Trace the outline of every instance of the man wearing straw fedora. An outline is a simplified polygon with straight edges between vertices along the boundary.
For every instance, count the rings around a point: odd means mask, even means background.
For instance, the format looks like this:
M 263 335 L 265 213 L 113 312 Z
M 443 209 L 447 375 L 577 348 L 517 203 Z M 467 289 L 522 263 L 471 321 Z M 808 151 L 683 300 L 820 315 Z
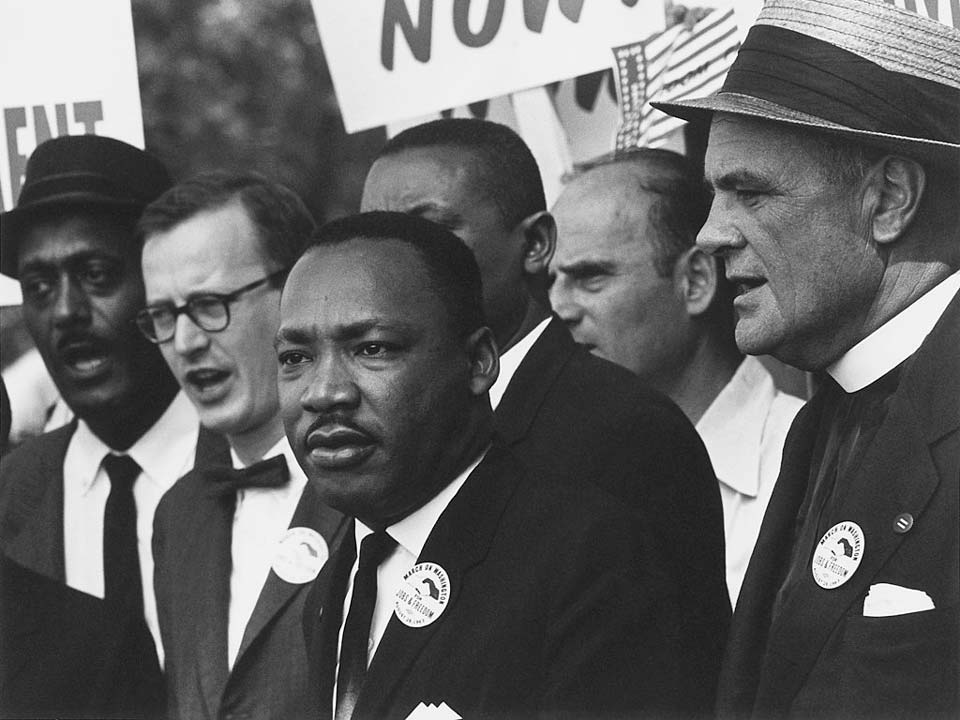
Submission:
M 740 595 L 721 675 L 718 708 L 721 717 L 956 717 L 958 713 L 958 605 L 960 594 L 960 201 L 960 32 L 875 0 L 767 0 L 718 95 L 657 106 L 686 120 L 711 120 L 704 173 L 716 196 L 697 244 L 724 257 L 728 278 L 738 285 L 736 337 L 741 350 L 753 354 L 769 353 L 797 367 L 825 373 L 825 385 L 798 416 L 787 439 L 781 472 Z

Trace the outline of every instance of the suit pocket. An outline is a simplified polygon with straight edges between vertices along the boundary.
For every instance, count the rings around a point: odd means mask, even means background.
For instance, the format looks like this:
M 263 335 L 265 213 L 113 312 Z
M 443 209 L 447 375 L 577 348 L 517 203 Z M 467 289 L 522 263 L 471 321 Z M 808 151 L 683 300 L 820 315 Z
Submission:
M 960 631 L 960 606 L 950 607 L 887 617 L 864 617 L 860 615 L 848 615 L 821 655 L 808 683 L 798 699 L 798 706 L 807 709 L 830 707 L 827 715 L 846 717 L 902 718 L 953 716 L 957 712 L 958 638 Z

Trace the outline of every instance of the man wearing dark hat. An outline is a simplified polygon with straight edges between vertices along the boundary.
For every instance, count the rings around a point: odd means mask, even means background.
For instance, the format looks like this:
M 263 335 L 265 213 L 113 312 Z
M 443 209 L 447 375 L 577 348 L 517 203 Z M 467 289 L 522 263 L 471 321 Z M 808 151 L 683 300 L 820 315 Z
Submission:
M 750 354 L 770 353 L 801 369 L 826 372 L 825 385 L 797 418 L 785 445 L 783 466 L 738 603 L 722 672 L 718 711 L 722 717 L 957 717 L 960 573 L 960 247 L 960 32 L 873 0 L 768 0 L 744 43 L 722 90 L 716 96 L 667 105 L 664 109 L 686 119 L 712 118 L 705 166 L 716 199 L 697 243 L 725 258 L 728 277 L 738 285 L 736 334 L 739 347 Z
M 162 685 L 155 641 L 158 637 L 150 547 L 153 514 L 162 494 L 210 448 L 198 441 L 198 416 L 182 394 L 157 348 L 141 336 L 132 320 L 145 299 L 133 227 L 142 208 L 171 185 L 166 171 L 155 158 L 123 142 L 94 135 L 56 138 L 39 146 L 30 158 L 17 207 L 2 216 L 2 270 L 21 281 L 24 321 L 61 393 L 78 418 L 67 426 L 24 443 L 0 464 L 0 714 L 23 716 L 153 717 L 162 714 Z

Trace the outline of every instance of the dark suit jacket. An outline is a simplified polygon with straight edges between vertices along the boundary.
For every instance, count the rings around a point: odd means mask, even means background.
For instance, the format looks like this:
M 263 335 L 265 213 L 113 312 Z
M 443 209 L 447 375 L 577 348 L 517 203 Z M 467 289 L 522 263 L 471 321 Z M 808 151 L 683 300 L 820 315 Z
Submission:
M 681 591 L 681 641 L 690 684 L 685 695 L 687 714 L 704 715 L 712 711 L 720 660 L 730 616 L 729 598 L 726 589 L 722 508 L 718 484 L 702 442 L 688 419 L 670 400 L 651 390 L 625 369 L 596 357 L 576 344 L 560 320 L 554 318 L 519 366 L 496 411 L 499 434 L 522 463 L 535 474 L 577 484 L 590 480 L 627 504 L 653 529 Z
M 623 506 L 590 484 L 559 484 L 529 477 L 507 449 L 494 445 L 441 515 L 417 561 L 437 563 L 448 573 L 451 585 L 449 605 L 432 624 L 413 629 L 392 616 L 368 670 L 353 718 L 405 718 L 421 704 L 445 704 L 465 718 L 519 718 L 539 715 L 600 718 L 647 713 L 659 718 L 678 706 L 680 662 L 670 631 L 677 624 L 676 590 L 646 527 L 640 526 Z M 348 572 L 355 556 L 352 527 L 311 589 L 304 618 L 311 668 L 322 675 L 315 680 L 323 695 L 320 718 L 329 718 L 332 676 L 331 651 L 339 629 Z
M 4 459 L 0 471 L 0 715 L 32 717 L 43 716 L 137 717 L 158 715 L 162 710 L 162 684 L 153 641 L 144 622 L 132 627 L 119 626 L 106 610 L 102 600 L 65 586 L 63 538 L 63 459 L 77 424 L 71 424 L 26 442 Z M 196 465 L 228 460 L 226 441 L 202 431 L 195 457 Z
M 295 719 L 316 715 L 312 693 L 308 691 L 306 658 L 302 629 L 302 613 L 308 585 L 288 584 L 271 570 L 244 633 L 232 671 L 228 669 L 228 622 L 232 531 L 236 494 L 216 489 L 209 473 L 201 469 L 187 474 L 164 496 L 156 512 L 154 531 L 155 587 L 164 652 L 169 717 L 187 720 L 218 717 Z M 320 533 L 329 545 L 347 523 L 341 514 L 322 504 L 310 484 L 305 487 L 289 527 L 309 527 Z
M 904 370 L 883 422 L 857 467 L 836 481 L 841 493 L 838 506 L 821 520 L 826 529 L 841 521 L 855 521 L 864 531 L 863 560 L 848 582 L 830 591 L 817 586 L 810 571 L 813 546 L 794 547 L 794 535 L 802 536 L 807 516 L 814 522 L 816 510 L 808 510 L 810 489 L 817 474 L 836 388 L 821 392 L 798 414 L 786 442 L 782 467 L 739 598 L 722 671 L 718 708 L 720 716 L 771 718 L 789 715 L 827 717 L 958 717 L 960 622 L 960 401 L 960 298 L 956 298 Z M 891 617 L 863 617 L 863 601 L 872 584 L 887 583 L 927 592 L 936 609 Z M 771 608 L 792 564 L 801 582 L 782 597 L 777 621 L 771 624 Z M 901 513 L 909 513 L 915 521 L 907 533 L 896 532 L 894 522 Z M 821 539 L 817 529 L 812 544 Z

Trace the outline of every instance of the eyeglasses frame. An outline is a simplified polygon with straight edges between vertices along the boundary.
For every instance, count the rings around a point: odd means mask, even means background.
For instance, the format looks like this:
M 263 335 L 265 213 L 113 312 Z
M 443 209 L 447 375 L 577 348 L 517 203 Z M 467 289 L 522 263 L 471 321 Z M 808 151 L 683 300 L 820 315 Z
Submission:
M 269 283 L 276 287 L 285 275 L 289 272 L 289 268 L 284 268 L 228 293 L 220 293 L 208 292 L 200 293 L 192 297 L 184 304 L 172 307 L 173 317 L 173 330 L 169 336 L 161 340 L 145 331 L 143 325 L 144 319 L 153 326 L 153 320 L 149 313 L 151 306 L 147 306 L 137 313 L 134 322 L 147 340 L 155 344 L 163 344 L 173 339 L 176 333 L 176 322 L 181 314 L 185 314 L 197 327 L 206 332 L 216 333 L 224 331 L 229 327 L 231 320 L 230 305 L 243 295 L 265 284 Z M 226 313 L 226 319 L 223 327 L 213 330 L 204 327 L 190 312 L 190 305 L 200 298 L 215 298 L 223 303 Z M 165 303 L 152 306 L 157 307 L 169 304 Z

